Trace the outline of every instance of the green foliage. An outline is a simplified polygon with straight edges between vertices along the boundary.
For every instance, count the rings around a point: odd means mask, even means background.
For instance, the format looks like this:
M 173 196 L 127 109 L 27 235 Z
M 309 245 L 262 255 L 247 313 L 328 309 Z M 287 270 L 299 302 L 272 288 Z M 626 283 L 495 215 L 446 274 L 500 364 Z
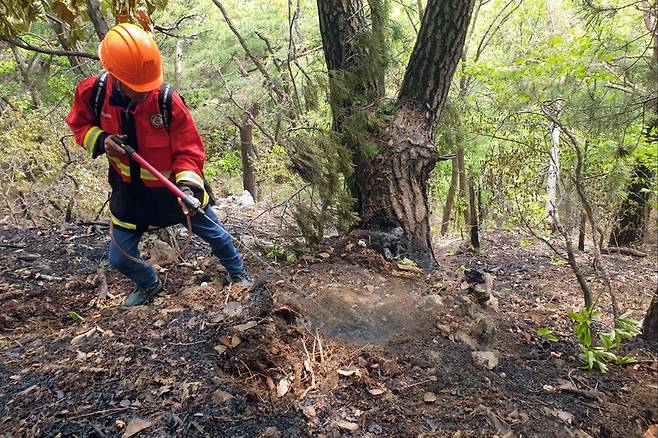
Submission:
M 558 341 L 558 339 L 554 334 L 552 330 L 546 327 L 543 327 L 537 330 L 537 334 L 548 341 L 549 342 L 554 343 Z
M 64 127 L 54 121 L 55 116 L 47 117 L 44 112 L 23 113 L 16 111 L 8 111 L 0 119 L 0 143 L 2 150 L 0 157 L 0 165 L 4 170 L 0 183 L 11 199 L 18 199 L 18 192 L 26 193 L 30 205 L 43 205 L 31 212 L 33 217 L 44 215 L 55 215 L 61 218 L 72 196 L 75 198 L 76 210 L 74 214 L 97 210 L 106 197 L 101 168 L 107 165 L 104 159 L 90 164 L 87 152 L 77 145 L 73 144 Z M 54 207 L 55 211 L 49 211 L 49 207 Z
M 73 311 L 69 311 L 68 314 L 69 318 L 70 318 L 75 322 L 80 323 L 85 321 L 85 318 L 81 317 L 77 312 Z
M 231 176 L 235 176 L 240 174 L 242 170 L 242 164 L 240 152 L 235 150 L 229 150 L 223 153 L 215 155 L 208 160 L 207 161 L 204 170 L 206 177 L 213 178 L 223 174 Z
M 593 345 L 593 328 L 592 330 L 593 319 L 602 316 L 601 312 L 588 308 L 582 308 L 578 312 L 572 311 L 568 313 L 568 317 L 575 322 L 573 329 L 574 333 L 580 344 L 582 352 L 580 357 L 584 368 L 589 370 L 594 369 L 598 369 L 602 374 L 608 371 L 608 362 L 612 362 L 618 365 L 622 365 L 636 362 L 636 358 L 632 356 L 619 356 L 611 351 L 617 349 L 621 346 L 622 341 L 632 339 L 639 334 L 639 330 L 640 322 L 630 319 L 630 312 L 625 313 L 617 318 L 615 322 L 615 328 L 609 332 L 599 334 L 600 345 Z
M 294 252 L 286 249 L 286 248 L 278 244 L 273 244 L 266 247 L 266 254 L 268 258 L 276 262 L 281 261 L 292 262 L 296 262 L 297 258 Z
M 345 230 L 355 222 L 357 218 L 353 211 L 354 200 L 346 190 L 343 175 L 351 173 L 351 157 L 348 149 L 333 133 L 319 130 L 298 131 L 289 139 L 288 150 L 292 168 L 311 188 L 307 199 L 301 198 L 295 202 L 294 217 L 303 236 L 311 244 L 316 244 L 323 238 L 328 227 L 335 225 L 339 230 Z

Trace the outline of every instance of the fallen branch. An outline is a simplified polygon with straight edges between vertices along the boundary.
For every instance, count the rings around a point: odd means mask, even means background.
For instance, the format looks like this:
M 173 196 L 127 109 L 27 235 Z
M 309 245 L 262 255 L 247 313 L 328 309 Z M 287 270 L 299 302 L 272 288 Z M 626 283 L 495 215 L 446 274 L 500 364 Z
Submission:
M 108 288 L 106 275 L 105 270 L 103 267 L 98 268 L 99 288 L 98 298 L 103 299 L 107 298 L 108 296 Z
M 27 247 L 27 245 L 9 244 L 4 243 L 0 243 L 0 247 L 10 248 L 15 249 L 23 249 Z
M 648 256 L 646 253 L 631 248 L 619 247 L 606 247 L 599 250 L 603 254 L 615 254 L 628 255 L 641 258 Z

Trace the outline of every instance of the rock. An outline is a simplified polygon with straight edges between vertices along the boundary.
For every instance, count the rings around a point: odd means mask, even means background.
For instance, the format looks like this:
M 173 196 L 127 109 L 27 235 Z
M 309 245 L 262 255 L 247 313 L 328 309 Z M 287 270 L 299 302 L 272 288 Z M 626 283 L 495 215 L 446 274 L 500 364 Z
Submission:
M 259 436 L 259 437 L 268 438 L 278 438 L 282 436 L 282 434 L 279 430 L 279 429 L 273 426 L 270 426 L 265 429 Z
M 474 269 L 466 269 L 464 273 L 465 280 L 468 284 L 468 293 L 472 295 L 480 305 L 486 305 L 492 296 L 493 280 L 494 278 L 491 274 Z
M 381 434 L 383 431 L 382 427 L 378 424 L 373 422 L 368 426 L 368 432 L 375 434 Z
M 494 321 L 491 317 L 483 316 L 477 322 L 471 329 L 470 334 L 472 338 L 476 339 L 480 349 L 484 350 L 488 350 L 492 348 L 495 340 L 496 328 Z
M 466 316 L 471 317 L 475 317 L 480 311 L 478 305 L 474 303 L 469 299 L 464 297 L 459 297 L 456 312 L 455 310 L 456 315 L 462 317 Z
M 239 316 L 242 312 L 242 306 L 239 302 L 235 301 L 231 301 L 226 304 L 222 310 L 228 317 L 234 317 Z
M 437 294 L 433 294 L 426 296 L 423 301 L 425 305 L 434 305 L 439 306 L 443 305 L 443 300 L 441 296 Z
M 223 404 L 235 397 L 233 397 L 230 393 L 219 389 L 213 393 L 213 401 L 218 404 Z
M 500 353 L 494 350 L 495 351 L 475 351 L 471 352 L 474 362 L 490 370 L 492 370 L 498 365 L 499 361 Z
M 356 423 L 348 421 L 340 420 L 342 421 L 337 421 L 336 424 L 340 429 L 347 430 L 353 432 L 357 431 L 359 429 L 359 425 Z
M 249 192 L 245 190 L 241 195 L 231 195 L 225 198 L 218 200 L 216 208 L 220 210 L 226 209 L 228 207 L 235 207 L 239 208 L 256 205 L 252 196 Z
M 435 394 L 432 392 L 425 392 L 423 398 L 423 400 L 427 403 L 432 403 L 436 402 L 437 398 Z
M 478 347 L 478 343 L 475 339 L 470 336 L 465 332 L 463 330 L 459 330 L 453 335 L 455 336 L 450 336 L 451 340 L 455 341 L 460 342 L 468 346 L 472 349 L 476 349 Z
M 236 200 L 237 205 L 241 207 L 244 206 L 250 206 L 255 205 L 255 201 L 249 191 L 245 190 Z
M 245 234 L 240 237 L 240 239 L 241 243 L 246 247 L 250 249 L 254 250 L 258 249 L 258 242 L 256 238 L 250 235 Z

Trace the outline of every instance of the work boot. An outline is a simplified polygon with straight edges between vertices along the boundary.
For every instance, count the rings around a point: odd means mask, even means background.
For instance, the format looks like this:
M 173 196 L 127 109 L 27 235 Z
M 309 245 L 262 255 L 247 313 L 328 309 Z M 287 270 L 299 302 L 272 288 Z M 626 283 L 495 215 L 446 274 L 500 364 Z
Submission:
M 161 290 L 162 284 L 160 280 L 158 279 L 156 284 L 150 287 L 146 287 L 137 286 L 133 291 L 126 299 L 124 303 L 125 306 L 137 306 L 142 305 L 148 302 L 155 294 Z
M 250 287 L 253 286 L 253 282 L 246 273 L 247 272 L 243 271 L 241 272 L 233 273 L 229 274 L 228 278 L 229 280 L 229 284 L 233 284 L 237 283 L 246 286 Z

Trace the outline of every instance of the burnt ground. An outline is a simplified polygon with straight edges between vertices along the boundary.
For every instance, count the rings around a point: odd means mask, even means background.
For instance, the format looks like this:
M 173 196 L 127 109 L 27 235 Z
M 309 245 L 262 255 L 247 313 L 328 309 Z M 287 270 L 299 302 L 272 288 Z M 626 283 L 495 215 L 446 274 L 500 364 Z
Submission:
M 527 242 L 510 230 L 485 233 L 483 251 L 479 255 L 460 253 L 455 242 L 439 241 L 442 270 L 426 273 L 392 263 L 355 239 L 333 239 L 293 263 L 274 263 L 266 270 L 253 253 L 243 250 L 250 273 L 265 272 L 254 291 L 223 285 L 219 266 L 195 238 L 183 262 L 165 266 L 160 274 L 166 285 L 151 305 L 127 310 L 120 305 L 131 285 L 117 273 L 107 271 L 108 297 L 99 299 L 100 276 L 108 242 L 106 227 L 70 225 L 54 229 L 21 228 L 0 224 L 0 436 L 225 436 L 229 437 L 368 436 L 480 437 L 527 436 L 621 437 L 642 436 L 658 419 L 658 363 L 655 349 L 638 339 L 623 346 L 624 352 L 637 355 L 638 364 L 611 367 L 606 375 L 579 369 L 578 351 L 565 313 L 580 305 L 580 293 L 568 267 L 543 247 Z M 618 255 L 605 257 L 622 305 L 640 320 L 656 287 L 656 248 L 644 260 Z M 462 272 L 471 267 L 494 274 L 493 294 L 498 300 L 498 309 L 478 306 L 467 294 Z M 475 361 L 472 349 L 498 351 L 499 361 L 492 370 Z M 536 334 L 540 327 L 550 327 L 560 340 L 550 344 Z M 595 278 L 586 254 L 580 256 L 589 279 Z M 240 219 L 229 220 L 232 230 L 240 230 Z M 608 311 L 608 297 L 599 298 L 599 306 Z

